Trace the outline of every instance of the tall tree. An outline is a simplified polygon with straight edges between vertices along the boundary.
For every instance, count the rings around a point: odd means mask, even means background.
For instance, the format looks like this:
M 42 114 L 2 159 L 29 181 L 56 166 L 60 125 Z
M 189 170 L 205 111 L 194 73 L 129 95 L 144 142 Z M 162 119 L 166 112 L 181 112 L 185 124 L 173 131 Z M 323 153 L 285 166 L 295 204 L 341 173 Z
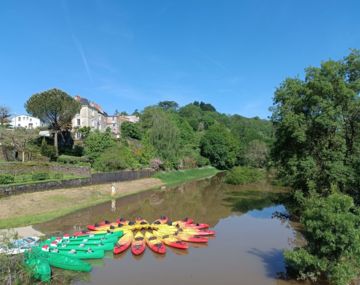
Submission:
M 211 164 L 220 169 L 229 169 L 233 167 L 236 163 L 239 149 L 239 147 L 234 137 L 229 130 L 220 125 L 215 125 L 210 128 L 202 138 L 200 142 L 201 155 L 202 155 L 210 160 Z
M 11 117 L 10 111 L 8 107 L 4 106 L 0 106 L 0 126 L 7 126 L 10 122 L 9 118 Z
M 360 51 L 353 50 L 344 60 L 338 61 L 330 60 L 322 63 L 320 67 L 311 67 L 306 69 L 305 79 L 293 78 L 286 79 L 275 92 L 272 120 L 275 128 L 275 140 L 272 155 L 278 166 L 281 174 L 293 187 L 308 192 L 314 189 L 327 195 L 333 185 L 341 190 L 350 192 L 359 199 L 359 192 L 358 187 L 360 183 L 358 172 L 360 161 L 360 102 L 359 98 L 360 86 Z
M 37 138 L 38 136 L 37 132 L 35 130 L 22 128 L 17 128 L 13 129 L 9 129 L 11 130 L 4 129 L 0 129 L 0 142 L 5 146 L 13 147 L 18 153 L 21 153 L 21 159 L 23 163 L 25 160 L 25 154 L 30 151 L 30 142 Z
M 177 111 L 175 110 L 177 110 L 179 106 L 177 102 L 173 101 L 162 101 L 158 103 L 158 106 L 166 111 L 169 110 Z
M 48 124 L 50 129 L 54 132 L 54 146 L 57 157 L 59 155 L 58 144 L 58 134 L 63 131 L 67 131 L 71 129 L 71 123 L 72 119 L 80 110 L 80 103 L 63 91 L 58 89 L 51 89 L 46 91 L 32 95 L 26 103 L 25 107 L 28 113 L 34 116 L 39 118 Z

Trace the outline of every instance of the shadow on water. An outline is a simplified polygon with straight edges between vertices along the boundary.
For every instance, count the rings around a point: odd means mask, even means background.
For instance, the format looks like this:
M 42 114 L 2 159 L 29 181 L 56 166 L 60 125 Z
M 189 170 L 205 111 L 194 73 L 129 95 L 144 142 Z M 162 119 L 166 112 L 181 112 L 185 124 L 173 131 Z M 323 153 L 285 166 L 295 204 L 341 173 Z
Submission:
M 256 248 L 252 248 L 247 252 L 261 259 L 262 262 L 264 267 L 265 267 L 267 276 L 271 278 L 281 278 L 284 276 L 283 267 L 284 269 L 284 264 L 283 251 L 278 249 L 273 248 L 267 251 L 263 251 Z

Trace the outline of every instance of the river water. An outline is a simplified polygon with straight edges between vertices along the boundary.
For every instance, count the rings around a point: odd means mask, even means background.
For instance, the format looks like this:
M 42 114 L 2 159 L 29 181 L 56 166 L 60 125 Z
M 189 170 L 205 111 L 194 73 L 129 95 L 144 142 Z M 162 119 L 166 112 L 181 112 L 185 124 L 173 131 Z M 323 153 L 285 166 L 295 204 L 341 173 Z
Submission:
M 294 229 L 294 225 L 285 219 L 273 217 L 273 213 L 282 214 L 286 213 L 286 209 L 279 198 L 284 196 L 285 189 L 273 186 L 267 182 L 238 186 L 227 185 L 222 182 L 222 175 L 220 174 L 212 178 L 186 183 L 180 186 L 161 190 L 160 189 L 141 193 L 95 206 L 40 225 L 36 228 L 46 233 L 67 232 L 82 229 L 87 225 L 106 219 L 111 221 L 122 216 L 132 220 L 139 215 L 150 221 L 157 219 L 160 215 L 165 215 L 174 220 L 190 217 L 199 222 L 210 224 L 217 234 L 209 241 L 208 245 L 193 245 L 186 251 L 177 250 L 169 248 L 165 256 L 156 255 L 148 249 L 142 257 L 133 257 L 130 251 L 115 257 L 109 252 L 104 260 L 93 262 L 94 267 L 92 272 L 84 278 L 87 280 L 73 282 L 77 284 L 99 284 L 110 285 L 121 284 L 132 285 L 139 284 L 160 285 L 164 284 L 179 285 L 189 284 L 202 285 L 266 285 L 275 284 L 279 285 L 304 284 L 294 281 L 286 281 L 279 278 L 285 270 L 282 251 L 292 247 L 302 239 Z

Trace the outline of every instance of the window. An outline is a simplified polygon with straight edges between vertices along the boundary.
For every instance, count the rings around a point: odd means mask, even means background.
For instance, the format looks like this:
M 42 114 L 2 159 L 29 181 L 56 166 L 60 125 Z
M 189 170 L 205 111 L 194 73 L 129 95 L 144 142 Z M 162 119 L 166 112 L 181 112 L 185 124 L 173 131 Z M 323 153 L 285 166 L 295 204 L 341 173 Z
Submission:
M 80 119 L 77 119 L 77 125 L 80 126 Z
M 32 122 L 32 118 L 28 119 L 31 121 L 29 122 Z
M 18 117 L 18 121 L 21 121 L 21 117 Z

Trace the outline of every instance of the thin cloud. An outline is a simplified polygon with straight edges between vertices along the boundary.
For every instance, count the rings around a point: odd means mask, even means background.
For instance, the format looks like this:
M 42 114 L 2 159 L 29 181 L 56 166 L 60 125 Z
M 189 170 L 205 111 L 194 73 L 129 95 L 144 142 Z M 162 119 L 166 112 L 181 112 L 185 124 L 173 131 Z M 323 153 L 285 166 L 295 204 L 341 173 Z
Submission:
M 93 81 L 92 73 L 91 72 L 88 62 L 87 58 L 84 51 L 81 43 L 79 39 L 73 34 L 72 35 L 72 39 L 76 48 L 78 51 L 80 55 L 86 72 L 91 82 L 92 81 Z

